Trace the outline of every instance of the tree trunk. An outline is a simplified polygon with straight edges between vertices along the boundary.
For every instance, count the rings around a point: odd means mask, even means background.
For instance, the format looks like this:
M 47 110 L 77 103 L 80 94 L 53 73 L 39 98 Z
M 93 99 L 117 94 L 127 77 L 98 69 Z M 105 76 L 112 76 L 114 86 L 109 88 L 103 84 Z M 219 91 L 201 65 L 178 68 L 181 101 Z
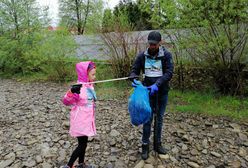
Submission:
M 91 1 L 88 0 L 87 3 L 85 14 L 85 17 L 83 25 L 81 34 L 83 34 L 85 29 L 88 17 L 90 4 L 88 3 Z
M 13 5 L 13 14 L 15 29 L 15 38 L 18 36 L 19 32 L 18 18 L 16 9 L 15 2 L 14 0 L 11 0 L 11 4 Z
M 77 21 L 77 25 L 78 35 L 82 34 L 81 33 L 82 26 L 81 21 L 79 8 L 79 4 L 78 0 L 75 0 L 76 8 Z

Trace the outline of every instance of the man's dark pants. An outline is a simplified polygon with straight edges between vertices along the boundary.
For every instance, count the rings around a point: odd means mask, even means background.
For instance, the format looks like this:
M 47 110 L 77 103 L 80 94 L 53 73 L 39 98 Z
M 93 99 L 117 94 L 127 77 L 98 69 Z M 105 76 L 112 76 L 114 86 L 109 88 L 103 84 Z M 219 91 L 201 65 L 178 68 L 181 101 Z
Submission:
M 168 93 L 162 95 L 158 95 L 158 113 L 157 117 L 158 121 L 157 126 L 158 124 L 157 132 L 158 136 L 158 140 L 157 144 L 161 143 L 162 129 L 163 123 L 163 119 L 165 112 L 168 100 Z M 148 144 L 150 143 L 149 139 L 151 134 L 151 128 L 153 117 L 153 113 L 155 113 L 156 103 L 156 95 L 152 96 L 150 96 L 150 103 L 152 110 L 153 111 L 152 116 L 150 121 L 143 125 L 143 133 L 142 140 L 143 144 Z

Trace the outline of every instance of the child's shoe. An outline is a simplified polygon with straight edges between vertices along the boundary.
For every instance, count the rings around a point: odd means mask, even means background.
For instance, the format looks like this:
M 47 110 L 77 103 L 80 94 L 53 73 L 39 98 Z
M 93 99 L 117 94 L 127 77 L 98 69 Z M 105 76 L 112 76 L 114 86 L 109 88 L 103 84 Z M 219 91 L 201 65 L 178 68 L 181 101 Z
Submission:
M 67 165 L 63 166 L 61 167 L 63 168 L 71 168 Z
M 77 168 L 94 168 L 96 167 L 89 165 L 84 164 L 86 163 L 82 163 L 74 167 Z

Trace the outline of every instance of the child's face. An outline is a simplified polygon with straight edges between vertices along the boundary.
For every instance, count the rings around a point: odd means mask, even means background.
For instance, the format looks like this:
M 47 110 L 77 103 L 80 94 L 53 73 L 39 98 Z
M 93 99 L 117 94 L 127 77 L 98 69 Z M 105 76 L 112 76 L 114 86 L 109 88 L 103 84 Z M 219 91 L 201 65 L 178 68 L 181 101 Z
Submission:
M 88 75 L 89 79 L 89 81 L 94 81 L 96 78 L 95 73 L 96 75 L 96 68 L 93 68 L 93 69 L 89 71 Z

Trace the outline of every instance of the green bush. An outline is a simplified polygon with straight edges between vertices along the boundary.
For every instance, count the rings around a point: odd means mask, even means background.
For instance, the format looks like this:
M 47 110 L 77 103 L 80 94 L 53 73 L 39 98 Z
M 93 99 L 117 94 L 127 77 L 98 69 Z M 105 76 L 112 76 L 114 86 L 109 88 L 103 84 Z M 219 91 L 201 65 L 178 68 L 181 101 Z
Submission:
M 79 60 L 75 56 L 76 45 L 73 39 L 68 32 L 61 30 L 55 32 L 43 31 L 39 32 L 35 32 L 28 34 L 20 34 L 19 39 L 13 39 L 7 36 L 0 38 L 0 68 L 3 73 L 7 73 L 11 75 L 17 74 L 22 75 L 30 75 L 36 73 L 42 73 L 46 75 L 49 80 L 64 81 L 70 79 L 72 74 L 72 66 L 75 73 L 75 63 Z

